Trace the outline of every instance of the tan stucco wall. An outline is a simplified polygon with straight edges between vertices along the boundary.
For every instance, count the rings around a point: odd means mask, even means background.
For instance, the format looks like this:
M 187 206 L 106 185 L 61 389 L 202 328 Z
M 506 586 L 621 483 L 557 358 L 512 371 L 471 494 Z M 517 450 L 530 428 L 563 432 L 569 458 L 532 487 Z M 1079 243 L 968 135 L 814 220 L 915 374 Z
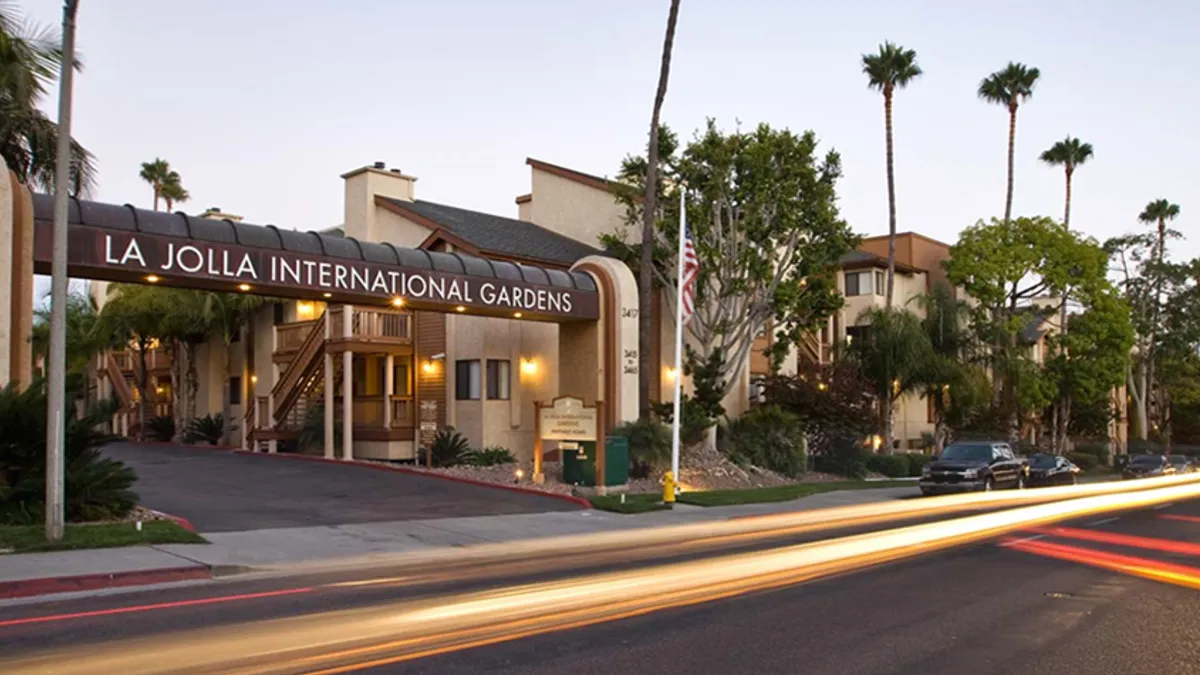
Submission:
M 380 207 L 376 207 L 375 225 L 378 238 L 374 241 L 387 242 L 399 247 L 417 248 L 432 232 L 429 228 L 411 221 L 393 212 Z
M 521 213 L 521 219 L 529 221 L 592 246 L 599 246 L 599 237 L 604 234 L 613 234 L 624 230 L 624 208 L 618 204 L 610 192 L 569 180 L 531 166 L 532 199 L 529 210 Z M 640 233 L 631 230 L 628 236 L 635 237 Z
M 382 241 L 377 228 L 379 210 L 375 204 L 375 196 L 383 196 L 410 201 L 414 200 L 416 178 L 399 173 L 371 168 L 363 168 L 343 175 L 344 183 L 344 217 L 343 226 L 347 235 L 367 241 Z

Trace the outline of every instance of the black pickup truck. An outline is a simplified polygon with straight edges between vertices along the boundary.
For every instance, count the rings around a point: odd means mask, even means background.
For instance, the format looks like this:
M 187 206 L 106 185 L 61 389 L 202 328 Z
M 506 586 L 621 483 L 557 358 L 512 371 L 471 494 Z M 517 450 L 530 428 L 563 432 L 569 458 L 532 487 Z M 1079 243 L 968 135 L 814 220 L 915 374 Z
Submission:
M 948 445 L 942 453 L 924 467 L 919 483 L 922 493 L 926 495 L 976 491 L 989 491 L 1000 488 L 1024 489 L 1029 475 L 1029 467 L 1026 459 L 1015 455 L 1007 442 L 962 442 Z

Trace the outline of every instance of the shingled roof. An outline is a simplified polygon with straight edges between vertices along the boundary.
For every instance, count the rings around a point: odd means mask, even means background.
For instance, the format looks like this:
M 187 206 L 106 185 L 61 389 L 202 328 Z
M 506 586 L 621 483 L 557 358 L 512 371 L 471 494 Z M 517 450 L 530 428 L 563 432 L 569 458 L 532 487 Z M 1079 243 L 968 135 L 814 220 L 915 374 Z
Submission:
M 381 197 L 377 199 L 393 210 L 416 216 L 416 220 L 427 221 L 474 246 L 481 252 L 488 254 L 498 254 L 558 263 L 569 266 L 584 257 L 604 254 L 601 250 L 529 222 L 421 200 L 410 201 Z

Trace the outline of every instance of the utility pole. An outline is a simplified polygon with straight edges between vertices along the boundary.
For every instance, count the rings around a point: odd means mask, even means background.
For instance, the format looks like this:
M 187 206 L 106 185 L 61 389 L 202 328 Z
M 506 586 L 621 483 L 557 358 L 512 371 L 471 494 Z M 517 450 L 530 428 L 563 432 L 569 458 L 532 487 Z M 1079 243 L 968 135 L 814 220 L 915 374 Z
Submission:
M 68 240 L 68 199 L 71 182 L 71 120 L 75 41 L 75 21 L 79 0 L 65 0 L 63 9 L 61 73 L 60 77 L 57 149 L 55 173 L 50 335 L 48 362 L 48 379 L 45 522 L 47 541 L 59 541 L 63 538 L 65 522 L 64 471 L 65 439 L 65 371 L 66 338 L 65 313 L 68 287 L 67 266 Z

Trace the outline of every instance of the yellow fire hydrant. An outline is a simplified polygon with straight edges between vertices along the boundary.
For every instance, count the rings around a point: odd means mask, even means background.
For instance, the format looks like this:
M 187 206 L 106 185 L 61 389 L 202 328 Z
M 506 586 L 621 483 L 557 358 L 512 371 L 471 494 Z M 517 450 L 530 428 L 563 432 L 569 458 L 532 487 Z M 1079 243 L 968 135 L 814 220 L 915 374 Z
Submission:
M 663 502 L 669 504 L 674 503 L 676 499 L 676 483 L 674 473 L 668 470 L 663 477 Z

